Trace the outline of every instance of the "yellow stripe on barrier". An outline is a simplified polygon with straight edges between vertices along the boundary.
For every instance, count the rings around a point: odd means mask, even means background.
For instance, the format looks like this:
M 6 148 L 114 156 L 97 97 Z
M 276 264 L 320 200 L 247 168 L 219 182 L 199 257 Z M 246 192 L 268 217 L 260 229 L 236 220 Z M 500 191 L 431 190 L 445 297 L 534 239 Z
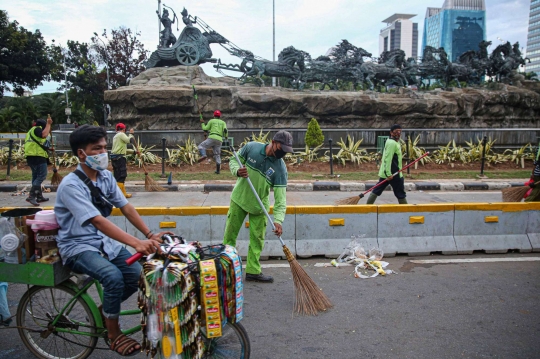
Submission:
M 160 228 L 176 228 L 176 222 L 172 221 L 168 221 L 170 222 L 160 222 L 159 225 Z
M 335 206 L 322 205 L 318 206 L 296 206 L 296 214 L 337 214 L 372 213 L 377 213 L 377 206 L 369 205 L 357 205 Z
M 448 212 L 454 210 L 454 204 L 411 204 L 407 205 L 378 205 L 378 213 L 407 213 L 414 212 L 412 213 L 425 212 Z
M 329 219 L 329 226 L 344 226 L 345 224 L 345 219 L 343 218 L 338 218 L 336 219 Z
M 502 203 L 461 203 L 455 204 L 455 211 L 466 211 L 470 210 L 485 211 L 491 211 L 514 212 L 533 210 L 537 210 L 540 209 L 540 205 L 531 203 L 527 203 L 523 202 L 519 203 Z
M 498 223 L 499 221 L 499 217 L 497 216 L 485 216 L 485 223 Z
M 424 224 L 424 216 L 410 216 L 409 219 L 409 223 L 412 224 Z
M 287 206 L 286 209 L 286 214 L 295 214 L 296 212 L 296 206 Z M 269 213 L 269 214 L 273 214 L 274 206 L 270 206 Z
M 141 215 L 152 216 L 166 215 L 187 216 L 206 215 L 211 214 L 210 207 L 136 207 L 137 212 Z
M 225 215 L 228 213 L 229 207 L 227 206 L 214 206 L 210 207 L 210 214 L 213 215 Z

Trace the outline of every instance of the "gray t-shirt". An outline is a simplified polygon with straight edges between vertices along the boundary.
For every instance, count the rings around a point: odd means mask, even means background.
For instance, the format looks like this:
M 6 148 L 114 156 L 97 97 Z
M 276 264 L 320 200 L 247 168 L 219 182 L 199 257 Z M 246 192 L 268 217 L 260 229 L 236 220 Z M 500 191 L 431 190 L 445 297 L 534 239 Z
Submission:
M 109 259 L 114 259 L 122 248 L 122 244 L 108 237 L 99 231 L 91 224 L 90 220 L 95 217 L 101 215 L 98 209 L 93 205 L 89 188 L 73 173 L 69 173 L 62 181 L 58 188 L 54 211 L 60 227 L 57 238 L 57 242 L 60 254 L 64 264 L 68 258 L 85 251 L 103 252 L 108 255 Z M 112 204 L 117 208 L 121 208 L 129 203 L 118 187 L 115 179 L 109 170 L 98 171 L 97 181 L 93 184 L 98 187 Z M 77 168 L 82 171 L 80 164 Z

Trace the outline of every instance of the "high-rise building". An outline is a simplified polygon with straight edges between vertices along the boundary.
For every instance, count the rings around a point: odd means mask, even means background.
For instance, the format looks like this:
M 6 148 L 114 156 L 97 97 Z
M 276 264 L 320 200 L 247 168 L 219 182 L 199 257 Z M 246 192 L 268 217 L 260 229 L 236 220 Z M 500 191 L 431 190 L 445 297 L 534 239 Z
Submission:
M 526 64 L 526 72 L 533 72 L 540 73 L 540 0 L 531 0 L 529 19 L 528 35 L 527 42 L 526 55 L 530 60 L 531 62 Z
M 428 8 L 426 14 L 423 33 L 422 50 L 427 46 L 431 46 L 437 48 L 443 47 L 451 61 L 455 62 L 460 55 L 469 50 L 478 50 L 478 45 L 482 40 L 486 40 L 486 13 L 485 0 L 445 0 L 442 8 Z
M 382 21 L 388 25 L 380 31 L 379 40 L 379 53 L 396 49 L 400 49 L 404 51 L 407 57 L 412 57 L 417 58 L 418 54 L 418 24 L 411 21 L 410 19 L 417 15 L 405 14 L 395 14 Z

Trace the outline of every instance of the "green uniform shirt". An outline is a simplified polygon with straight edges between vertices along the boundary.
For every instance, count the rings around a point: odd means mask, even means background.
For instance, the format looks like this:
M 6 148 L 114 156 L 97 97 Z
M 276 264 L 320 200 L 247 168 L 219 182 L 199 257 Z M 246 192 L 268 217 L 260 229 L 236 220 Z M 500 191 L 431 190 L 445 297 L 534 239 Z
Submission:
M 286 210 L 286 190 L 288 175 L 285 164 L 282 159 L 278 159 L 272 156 L 266 156 L 265 150 L 266 144 L 255 142 L 249 142 L 238 153 L 241 162 L 247 167 L 248 173 L 253 185 L 267 210 L 269 209 L 269 197 L 270 189 L 274 188 L 274 222 L 280 224 L 284 221 Z M 247 180 L 239 177 L 231 195 L 231 200 L 240 206 L 246 212 L 258 215 L 264 213 L 253 194 Z M 237 172 L 240 167 L 234 156 L 231 156 L 229 165 L 231 173 L 236 176 Z
M 33 126 L 27 133 L 25 139 L 24 149 L 25 153 L 25 157 L 41 157 L 48 158 L 48 153 L 39 146 L 38 143 L 42 145 L 46 142 L 46 138 L 43 138 L 35 135 L 35 129 L 38 128 L 43 129 L 39 126 Z
M 386 142 L 382 157 L 382 160 L 379 173 L 379 178 L 386 178 L 390 176 L 397 171 L 401 170 L 402 166 L 402 155 L 400 143 L 391 138 L 390 137 Z M 399 173 L 400 177 L 403 177 L 403 173 Z
M 119 132 L 114 136 L 113 141 L 113 143 L 111 153 L 117 155 L 125 155 L 128 153 L 133 153 L 133 150 L 128 150 L 126 145 L 130 143 L 130 139 L 135 138 L 130 134 L 129 136 L 127 135 L 123 132 Z
M 204 131 L 208 131 L 209 133 L 208 137 L 219 141 L 223 141 L 223 137 L 225 136 L 225 132 L 227 128 L 226 123 L 222 120 L 218 118 L 212 118 L 207 124 L 203 123 L 201 124 Z

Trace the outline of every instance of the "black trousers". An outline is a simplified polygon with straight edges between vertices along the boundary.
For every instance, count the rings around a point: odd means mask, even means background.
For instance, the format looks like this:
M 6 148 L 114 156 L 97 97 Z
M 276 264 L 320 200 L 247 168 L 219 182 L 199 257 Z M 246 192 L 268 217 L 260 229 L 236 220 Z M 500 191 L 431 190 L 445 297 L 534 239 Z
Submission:
M 398 174 L 390 181 L 386 182 L 373 190 L 372 193 L 376 194 L 379 197 L 388 185 L 391 185 L 395 196 L 399 199 L 403 199 L 407 197 L 406 196 L 404 185 L 404 178 L 399 176 L 399 174 Z M 384 178 L 380 178 L 378 183 L 379 183 L 385 180 Z
M 127 178 L 127 161 L 125 157 L 126 156 L 116 156 L 113 158 L 111 158 L 111 162 L 113 167 L 113 174 L 115 178 L 118 183 L 124 183 L 126 178 Z

